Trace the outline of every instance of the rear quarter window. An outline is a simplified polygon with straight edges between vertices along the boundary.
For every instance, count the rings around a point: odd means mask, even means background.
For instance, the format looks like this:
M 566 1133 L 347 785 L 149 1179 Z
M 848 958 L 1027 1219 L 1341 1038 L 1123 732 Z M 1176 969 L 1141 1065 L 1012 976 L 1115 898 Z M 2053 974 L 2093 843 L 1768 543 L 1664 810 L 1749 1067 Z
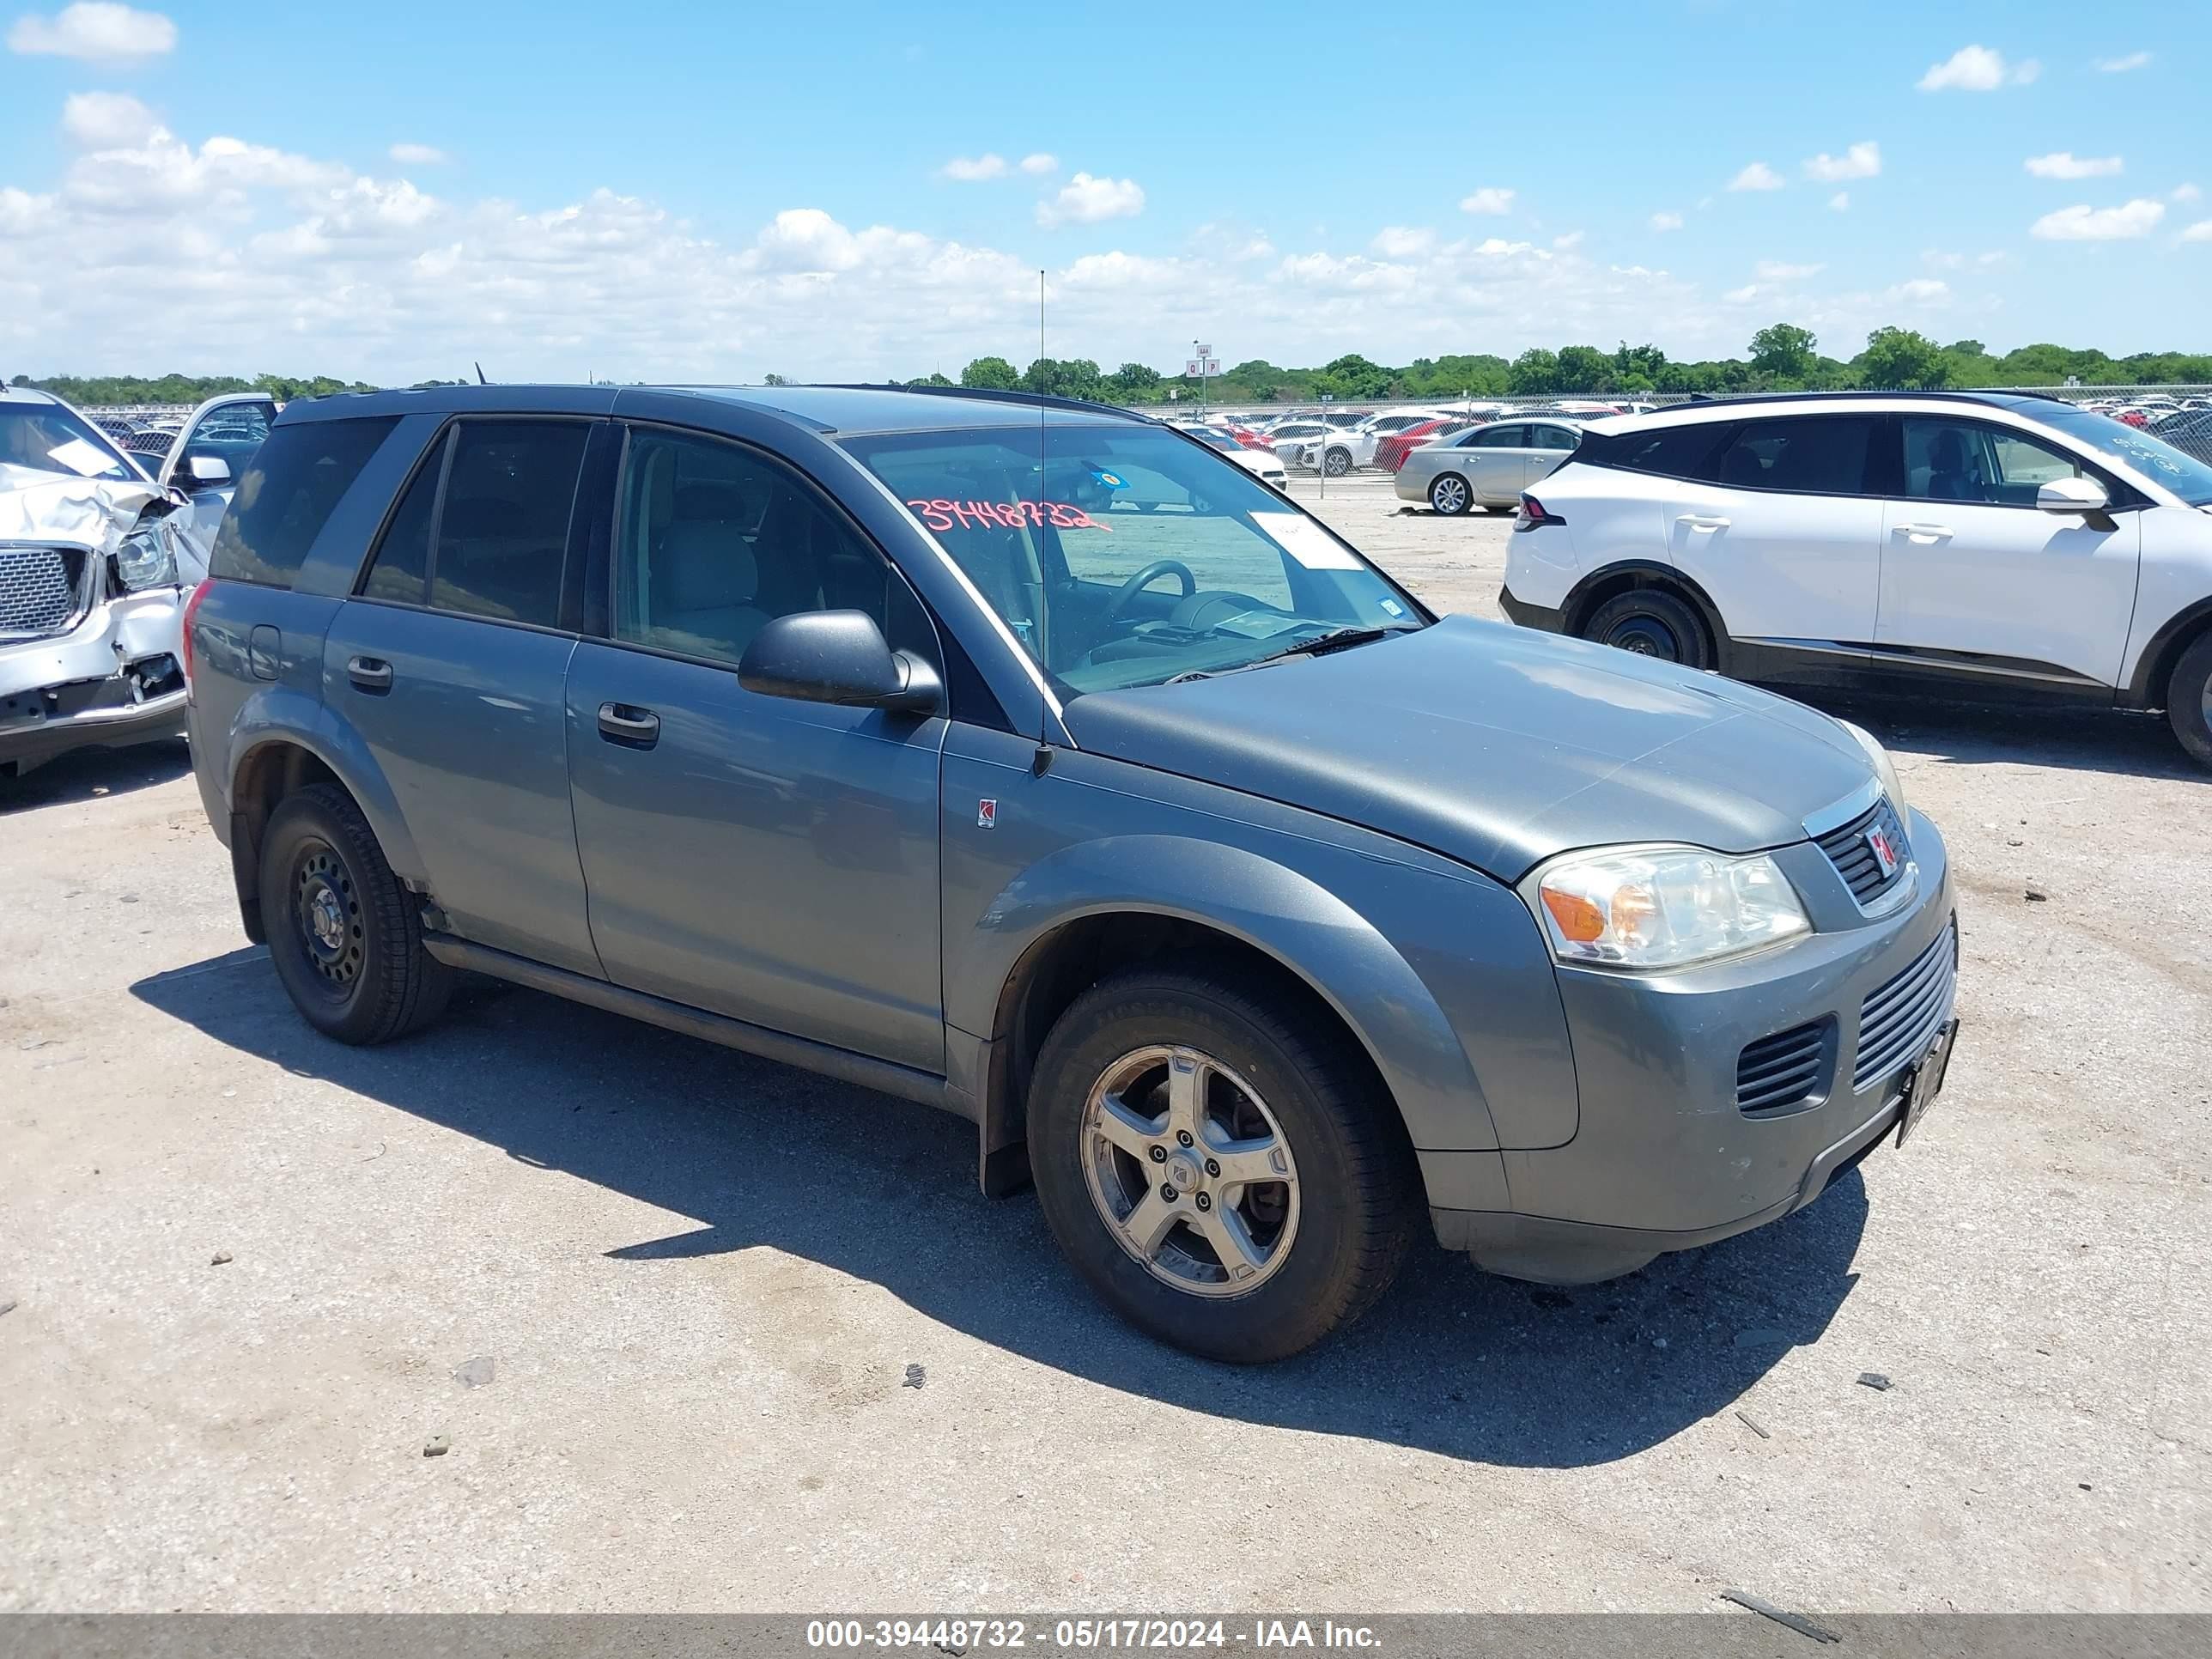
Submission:
M 216 578 L 290 587 L 316 538 L 346 492 L 397 422 L 397 416 L 305 422 L 274 427 L 241 476 L 210 554 L 210 574 Z

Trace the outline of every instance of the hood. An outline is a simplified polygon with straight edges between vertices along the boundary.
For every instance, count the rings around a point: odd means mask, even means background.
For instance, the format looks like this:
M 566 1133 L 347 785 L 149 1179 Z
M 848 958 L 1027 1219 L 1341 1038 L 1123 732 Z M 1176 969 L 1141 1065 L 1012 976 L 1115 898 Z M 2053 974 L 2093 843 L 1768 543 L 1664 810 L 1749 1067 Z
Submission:
M 1872 769 L 1852 737 L 1828 717 L 1771 694 L 1606 647 L 1458 616 L 1415 633 L 1322 656 L 1183 684 L 1086 694 L 1066 705 L 1066 726 L 1079 747 L 1363 824 L 1459 860 L 1509 883 L 1545 858 L 1571 848 L 1623 842 L 1677 842 L 1735 854 L 1805 840 L 1802 820 L 1865 785 Z

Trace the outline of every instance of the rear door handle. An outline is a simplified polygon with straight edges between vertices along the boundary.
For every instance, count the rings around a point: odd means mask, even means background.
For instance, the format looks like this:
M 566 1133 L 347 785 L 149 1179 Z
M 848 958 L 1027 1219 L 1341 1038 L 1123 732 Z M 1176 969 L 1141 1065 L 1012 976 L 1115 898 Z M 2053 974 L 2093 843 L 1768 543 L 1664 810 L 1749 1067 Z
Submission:
M 1697 531 L 1718 531 L 1729 527 L 1730 520 L 1727 517 L 1698 514 L 1685 514 L 1675 520 L 1678 525 Z
M 651 749 L 657 741 L 661 721 L 652 710 L 609 701 L 601 704 L 598 712 L 598 726 L 604 739 L 633 748 Z
M 1916 523 L 1896 526 L 1896 532 L 1917 542 L 1932 542 L 1948 539 L 1954 534 L 1948 526 Z
M 362 655 L 355 655 L 349 659 L 347 669 L 349 680 L 357 689 L 374 694 L 388 692 L 393 682 L 393 670 L 389 661 Z

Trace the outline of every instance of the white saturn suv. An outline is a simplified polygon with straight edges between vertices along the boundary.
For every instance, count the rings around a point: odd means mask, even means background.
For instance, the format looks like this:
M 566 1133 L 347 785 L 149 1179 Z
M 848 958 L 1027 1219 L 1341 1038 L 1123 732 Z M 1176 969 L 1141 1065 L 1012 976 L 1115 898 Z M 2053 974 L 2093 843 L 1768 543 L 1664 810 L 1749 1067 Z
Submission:
M 1968 700 L 2026 695 L 2166 711 L 2190 754 L 2212 766 L 2212 465 L 2121 422 L 2040 395 L 1924 392 L 1808 394 L 1698 404 L 1588 424 L 1573 458 L 1523 494 L 1500 604 L 1513 620 L 1773 685 L 1942 692 Z

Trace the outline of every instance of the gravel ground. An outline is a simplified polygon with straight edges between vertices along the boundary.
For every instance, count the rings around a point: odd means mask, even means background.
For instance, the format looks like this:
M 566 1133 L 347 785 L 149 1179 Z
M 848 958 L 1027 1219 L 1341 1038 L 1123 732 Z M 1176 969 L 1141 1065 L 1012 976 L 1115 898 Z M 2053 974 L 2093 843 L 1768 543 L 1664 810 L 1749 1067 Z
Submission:
M 2151 720 L 1850 709 L 1894 741 L 1908 793 L 1948 834 L 1964 904 L 1963 1039 L 1943 1099 L 1907 1152 L 1879 1155 L 1796 1218 L 1608 1285 L 1559 1294 L 1502 1282 L 1431 1249 L 1375 1316 L 1325 1349 L 1265 1371 L 1229 1371 L 1157 1348 L 1115 1323 L 1060 1267 L 1032 1200 L 976 1195 L 972 1133 L 953 1119 L 520 991 L 483 990 L 422 1038 L 358 1052 L 312 1036 L 244 937 L 179 745 L 61 761 L 0 797 L 0 1609 L 1710 1609 L 1727 1585 L 1808 1610 L 2212 1610 L 2212 1148 L 2211 790 Z M 1398 515 L 1386 485 L 1333 484 L 1325 513 L 1437 605 L 1493 615 L 1507 525 Z

